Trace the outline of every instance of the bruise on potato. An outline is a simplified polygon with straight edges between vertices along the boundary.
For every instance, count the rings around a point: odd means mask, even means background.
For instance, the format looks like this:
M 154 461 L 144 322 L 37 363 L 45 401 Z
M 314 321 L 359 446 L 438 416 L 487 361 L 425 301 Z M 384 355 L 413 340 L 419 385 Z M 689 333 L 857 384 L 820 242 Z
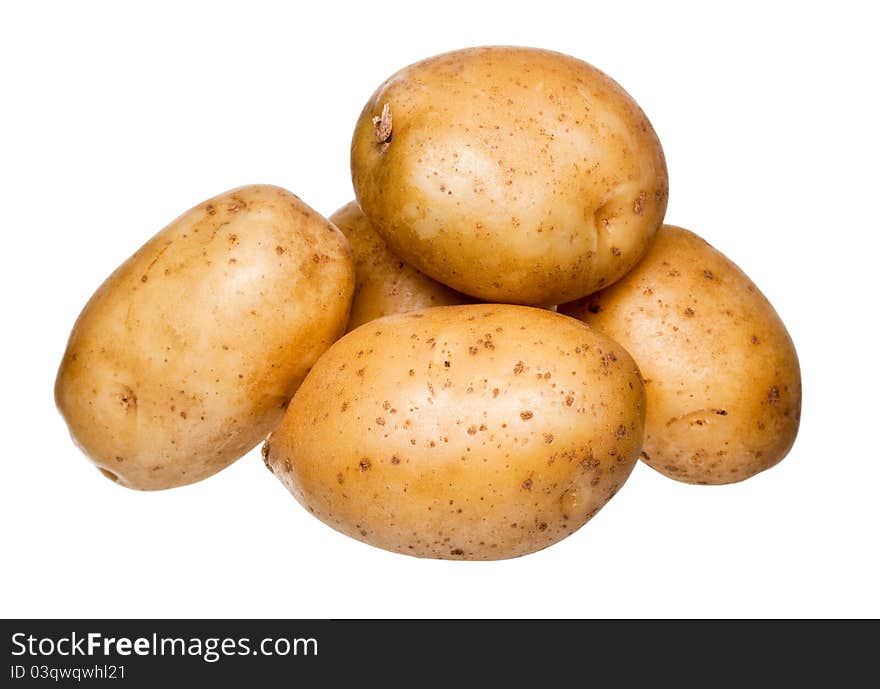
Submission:
M 367 322 L 383 316 L 437 306 L 472 303 L 473 299 L 435 281 L 407 264 L 390 251 L 383 239 L 377 234 L 361 211 L 356 202 L 350 202 L 331 215 L 330 219 L 343 233 L 349 241 L 352 249 L 356 274 L 356 284 L 348 326 L 349 331 Z
M 618 341 L 634 356 L 646 380 L 647 412 L 643 461 L 667 476 L 690 483 L 723 484 L 743 480 L 780 462 L 790 450 L 798 431 L 801 405 L 801 382 L 797 355 L 787 330 L 768 300 L 736 265 L 694 233 L 665 224 L 641 262 L 617 284 L 581 300 L 560 306 L 559 311 L 580 319 Z
M 467 305 L 442 307 L 384 317 L 357 328 L 332 346 L 310 372 L 273 436 L 267 459 L 275 474 L 310 512 L 337 530 L 378 547 L 420 557 L 479 560 L 515 557 L 549 546 L 580 528 L 621 488 L 638 457 L 643 433 L 644 389 L 634 362 L 618 344 L 572 319 L 548 311 L 511 305 Z
M 196 482 L 227 466 L 261 441 L 282 416 L 290 398 L 315 360 L 344 330 L 354 284 L 354 271 L 348 243 L 334 226 L 291 193 L 278 187 L 258 185 L 235 189 L 195 206 L 163 229 L 116 270 L 94 293 L 74 326 L 56 380 L 55 399 L 74 440 L 108 478 L 133 489 L 161 489 Z
M 665 159 L 658 138 L 642 110 L 618 84 L 594 67 L 571 57 L 549 51 L 510 47 L 484 47 L 446 53 L 404 68 L 381 85 L 366 104 L 355 128 L 351 152 L 352 177 L 359 205 L 394 253 L 422 272 L 459 291 L 483 300 L 539 305 L 567 302 L 614 282 L 636 263 L 664 217 L 667 202 L 668 182 Z

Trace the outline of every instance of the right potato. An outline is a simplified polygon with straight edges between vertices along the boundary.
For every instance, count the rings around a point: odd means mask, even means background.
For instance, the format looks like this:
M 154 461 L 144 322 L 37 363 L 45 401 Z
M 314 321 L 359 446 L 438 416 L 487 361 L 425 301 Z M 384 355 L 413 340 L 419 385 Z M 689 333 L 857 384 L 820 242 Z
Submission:
M 634 357 L 645 380 L 648 405 L 642 459 L 662 474 L 688 483 L 725 484 L 743 480 L 778 463 L 789 452 L 798 431 L 801 405 L 801 382 L 797 354 L 785 326 L 768 300 L 735 264 L 693 232 L 665 224 L 641 262 L 619 282 L 595 294 L 559 307 L 559 311 L 584 321 L 621 343 Z

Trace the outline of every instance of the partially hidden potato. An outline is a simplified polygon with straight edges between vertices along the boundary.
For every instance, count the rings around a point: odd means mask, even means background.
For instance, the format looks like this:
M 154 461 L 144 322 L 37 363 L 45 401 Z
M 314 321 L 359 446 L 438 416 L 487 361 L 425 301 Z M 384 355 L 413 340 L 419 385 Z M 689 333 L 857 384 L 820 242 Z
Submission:
M 643 433 L 644 391 L 637 367 L 621 346 L 579 322 L 546 310 L 510 305 L 478 304 L 442 307 L 390 316 L 365 324 L 342 338 L 318 361 L 295 396 L 283 420 L 264 446 L 265 463 L 311 513 L 337 530 L 372 545 L 409 555 L 447 559 L 484 560 L 520 556 L 553 544 L 581 527 L 619 490 L 638 458 Z
M 359 205 L 394 253 L 424 273 L 457 290 L 485 300 L 536 305 L 554 304 L 579 298 L 617 280 L 636 263 L 665 216 L 668 187 L 667 171 L 661 144 L 641 108 L 615 81 L 587 63 L 555 52 L 517 47 L 481 47 L 443 54 L 406 67 L 385 81 L 367 102 L 356 125 L 351 148 L 352 177 Z
M 87 303 L 73 329 L 56 379 L 55 399 L 74 440 L 106 476 L 132 489 L 162 489 L 195 482 L 221 470 L 261 441 L 282 416 L 287 403 L 313 363 L 345 329 L 354 283 L 354 269 L 347 241 L 335 227 L 291 193 L 273 186 L 247 186 L 222 194 L 189 210 L 153 237 L 106 280 Z
M 356 202 L 351 202 L 335 212 L 329 219 L 344 233 L 350 243 L 355 263 L 356 283 L 348 326 L 349 331 L 364 323 L 386 315 L 407 312 L 435 306 L 471 303 L 472 299 L 437 282 L 411 267 L 391 252 L 382 238 L 377 234 L 361 211 Z
M 559 311 L 579 318 L 621 343 L 635 357 L 646 383 L 647 413 L 643 459 L 660 473 L 688 483 L 721 484 L 741 481 L 778 463 L 790 450 L 798 430 L 801 405 L 801 385 L 798 358 L 786 328 L 768 300 L 734 263 L 698 236 L 682 228 L 666 225 L 659 231 L 653 245 L 636 268 L 616 284 L 585 299 L 559 307 Z

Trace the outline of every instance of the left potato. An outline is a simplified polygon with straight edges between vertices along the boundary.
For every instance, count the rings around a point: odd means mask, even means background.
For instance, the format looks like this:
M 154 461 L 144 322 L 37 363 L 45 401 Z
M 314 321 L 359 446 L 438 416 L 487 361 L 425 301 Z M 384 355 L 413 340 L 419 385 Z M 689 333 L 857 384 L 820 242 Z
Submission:
M 315 361 L 345 330 L 354 288 L 354 265 L 347 240 L 333 224 L 286 190 L 267 185 L 250 185 L 227 192 L 193 207 L 158 233 L 107 278 L 90 299 L 74 325 L 56 380 L 55 400 L 75 442 L 107 477 L 129 488 L 148 490 L 171 488 L 199 481 L 226 467 L 258 444 L 281 418 L 288 402 Z

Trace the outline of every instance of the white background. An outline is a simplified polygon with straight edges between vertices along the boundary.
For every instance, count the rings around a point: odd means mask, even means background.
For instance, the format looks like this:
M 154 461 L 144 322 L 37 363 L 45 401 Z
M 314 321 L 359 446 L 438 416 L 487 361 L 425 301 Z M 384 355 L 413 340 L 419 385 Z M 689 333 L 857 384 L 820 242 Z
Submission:
M 705 3 L 383 2 L 351 3 L 141 3 L 4 3 L 0 15 L 0 229 L 2 233 L 2 407 L 0 616 L 210 617 L 519 616 L 878 616 L 880 457 L 873 434 L 877 427 L 878 205 L 878 53 L 869 3 L 834 2 L 827 11 L 804 3 L 738 3 L 723 11 Z M 548 550 L 515 560 L 481 564 L 419 560 L 380 551 L 341 536 L 307 514 L 263 467 L 257 450 L 202 484 L 163 492 L 137 493 L 112 485 L 75 449 L 53 404 L 53 380 L 73 321 L 94 289 L 114 267 L 183 210 L 230 187 L 257 182 L 281 184 L 327 215 L 352 197 L 348 168 L 349 136 L 364 101 L 386 76 L 418 58 L 460 47 L 495 43 L 532 45 L 571 53 L 610 73 L 638 100 L 654 124 L 666 151 L 672 185 L 667 220 L 691 228 L 727 253 L 759 284 L 787 323 L 800 354 L 805 394 L 800 437 L 784 463 L 744 483 L 723 488 L 677 484 L 640 464 L 621 493 L 586 528 Z

